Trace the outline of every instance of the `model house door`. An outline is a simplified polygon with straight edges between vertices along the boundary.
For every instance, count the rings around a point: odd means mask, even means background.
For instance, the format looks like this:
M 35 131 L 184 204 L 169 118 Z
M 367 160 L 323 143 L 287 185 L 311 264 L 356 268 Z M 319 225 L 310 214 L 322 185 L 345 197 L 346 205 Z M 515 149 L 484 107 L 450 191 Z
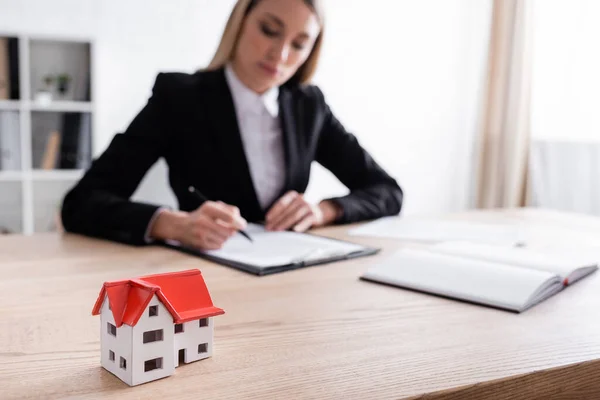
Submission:
M 180 349 L 178 353 L 178 362 L 177 366 L 178 366 L 185 363 L 185 359 L 186 351 L 185 349 Z

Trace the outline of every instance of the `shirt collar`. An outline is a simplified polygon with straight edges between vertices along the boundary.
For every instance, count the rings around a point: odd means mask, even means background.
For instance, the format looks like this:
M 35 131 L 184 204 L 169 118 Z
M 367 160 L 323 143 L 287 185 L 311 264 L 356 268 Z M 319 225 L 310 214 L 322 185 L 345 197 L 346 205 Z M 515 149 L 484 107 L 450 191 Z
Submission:
M 273 117 L 277 117 L 279 113 L 279 106 L 278 102 L 279 90 L 278 86 L 270 89 L 262 95 L 257 94 L 242 83 L 234 72 L 232 67 L 228 64 L 225 68 L 225 76 L 237 108 L 241 111 L 245 112 L 249 111 L 251 112 L 260 113 L 264 108 Z

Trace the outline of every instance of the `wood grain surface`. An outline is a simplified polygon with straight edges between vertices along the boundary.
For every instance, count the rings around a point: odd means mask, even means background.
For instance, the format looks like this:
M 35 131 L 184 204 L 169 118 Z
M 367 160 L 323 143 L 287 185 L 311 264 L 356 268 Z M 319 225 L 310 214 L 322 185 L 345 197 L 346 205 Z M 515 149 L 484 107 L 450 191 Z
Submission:
M 397 248 L 419 244 L 346 235 L 349 225 L 320 230 L 315 233 L 382 247 L 380 255 L 262 277 L 257 277 L 171 250 L 155 247 L 138 248 L 72 235 L 0 236 L 0 399 L 89 399 L 102 398 L 135 399 L 165 398 L 192 399 L 313 399 L 332 398 L 355 399 L 600 399 L 600 274 L 594 274 L 521 315 L 358 280 L 362 271 Z M 95 300 L 104 281 L 199 267 L 203 273 L 215 304 L 227 313 L 216 318 L 214 357 L 178 368 L 172 377 L 131 388 L 100 367 L 99 318 L 90 315 Z M 517 223 L 538 232 L 532 246 L 557 241 L 600 245 L 600 219 L 538 210 L 511 210 L 450 215 L 446 218 Z

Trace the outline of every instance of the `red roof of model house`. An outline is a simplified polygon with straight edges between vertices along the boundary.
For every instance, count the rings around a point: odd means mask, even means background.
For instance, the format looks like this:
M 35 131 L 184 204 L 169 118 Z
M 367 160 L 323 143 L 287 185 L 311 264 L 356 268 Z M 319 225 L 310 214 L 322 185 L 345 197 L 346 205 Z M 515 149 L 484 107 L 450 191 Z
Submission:
M 224 314 L 223 310 L 214 306 L 208 290 L 200 271 L 195 269 L 185 271 L 152 275 L 126 280 L 104 283 L 91 315 L 99 315 L 106 294 L 108 296 L 109 302 L 117 328 L 124 324 L 135 326 L 155 293 L 171 314 L 176 324 L 198 319 Z

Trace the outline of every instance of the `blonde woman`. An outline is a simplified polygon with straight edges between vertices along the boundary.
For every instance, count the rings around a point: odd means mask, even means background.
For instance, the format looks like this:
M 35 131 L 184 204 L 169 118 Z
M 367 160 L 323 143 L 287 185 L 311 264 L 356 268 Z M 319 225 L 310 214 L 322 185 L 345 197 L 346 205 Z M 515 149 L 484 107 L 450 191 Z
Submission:
M 81 180 L 65 197 L 61 211 L 65 230 L 141 246 L 154 240 L 175 240 L 202 250 L 219 249 L 228 238 L 245 228 L 247 222 L 264 221 L 266 229 L 302 231 L 327 224 L 352 222 L 400 213 L 403 194 L 395 180 L 388 175 L 344 128 L 332 113 L 319 89 L 309 83 L 317 65 L 325 27 L 320 0 L 239 0 L 231 14 L 218 49 L 208 68 L 194 74 L 162 73 L 157 77 L 151 98 L 124 133 L 117 134 L 106 151 L 96 160 Z M 170 185 L 178 200 L 180 210 L 176 211 L 155 205 L 133 202 L 129 199 L 148 170 L 162 156 L 168 164 Z M 348 195 L 311 204 L 302 196 L 309 182 L 310 169 L 312 161 L 318 161 L 351 190 Z M 205 198 L 189 191 L 192 186 Z

